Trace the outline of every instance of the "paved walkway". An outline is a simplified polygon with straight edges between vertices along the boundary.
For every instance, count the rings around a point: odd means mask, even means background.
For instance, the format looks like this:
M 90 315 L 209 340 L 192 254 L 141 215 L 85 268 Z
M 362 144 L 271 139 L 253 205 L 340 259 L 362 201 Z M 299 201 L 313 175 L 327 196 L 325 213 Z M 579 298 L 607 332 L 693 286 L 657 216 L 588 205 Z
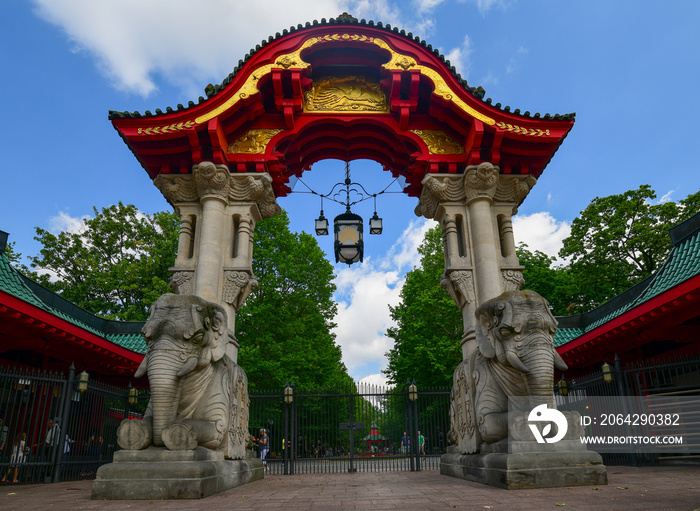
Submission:
M 695 467 L 608 467 L 609 485 L 597 487 L 576 487 L 530 490 L 504 490 L 443 476 L 435 471 L 283 476 L 273 476 L 202 500 L 170 501 L 90 501 L 91 481 L 70 482 L 50 485 L 0 486 L 0 509 L 24 511 L 39 510 L 195 509 L 216 510 L 220 509 L 277 511 L 328 510 L 478 510 L 507 511 L 560 509 L 567 510 L 627 510 L 700 511 L 700 467 Z

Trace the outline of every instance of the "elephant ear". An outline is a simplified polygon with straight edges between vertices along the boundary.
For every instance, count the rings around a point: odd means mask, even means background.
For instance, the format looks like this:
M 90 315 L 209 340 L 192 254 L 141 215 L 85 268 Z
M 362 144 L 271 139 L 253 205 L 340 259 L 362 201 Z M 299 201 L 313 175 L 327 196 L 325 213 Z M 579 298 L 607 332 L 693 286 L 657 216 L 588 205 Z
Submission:
M 495 346 L 495 340 L 493 336 L 493 331 L 498 322 L 498 318 L 493 315 L 493 302 L 487 302 L 477 309 L 476 314 L 477 323 L 476 334 L 477 345 L 480 352 L 483 356 L 490 359 L 495 357 L 496 353 Z
M 212 363 L 218 361 L 225 355 L 228 342 L 228 332 L 226 311 L 220 306 L 212 306 L 208 329 L 209 329 L 208 335 L 209 337 L 208 349 L 210 350 Z

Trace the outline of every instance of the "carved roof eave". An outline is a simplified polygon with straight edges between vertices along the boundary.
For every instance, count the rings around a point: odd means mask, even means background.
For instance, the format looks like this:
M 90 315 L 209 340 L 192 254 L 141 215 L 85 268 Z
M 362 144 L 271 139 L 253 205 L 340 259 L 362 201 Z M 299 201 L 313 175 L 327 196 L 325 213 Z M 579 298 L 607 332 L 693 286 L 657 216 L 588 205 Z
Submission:
M 220 86 L 209 90 L 209 98 L 200 98 L 199 103 L 190 102 L 188 108 L 179 104 L 178 109 L 146 115 L 124 112 L 109 112 L 112 123 L 140 162 L 153 179 L 160 173 L 189 173 L 192 165 L 205 159 L 227 164 L 235 171 L 225 147 L 225 135 L 221 134 L 219 117 L 247 109 L 261 108 L 258 94 L 250 86 L 250 79 L 262 69 L 269 74 L 274 69 L 281 69 L 280 56 L 300 54 L 299 48 L 312 38 L 330 34 L 357 34 L 381 40 L 398 54 L 411 56 L 422 69 L 421 73 L 437 87 L 435 79 L 442 82 L 440 86 L 450 94 L 451 100 L 434 99 L 457 116 L 482 119 L 473 123 L 482 132 L 490 132 L 499 138 L 500 147 L 525 143 L 538 145 L 548 163 L 574 124 L 574 114 L 540 117 L 500 108 L 500 104 L 492 105 L 490 100 L 483 100 L 483 90 L 470 87 L 454 71 L 439 53 L 401 31 L 378 24 L 332 20 L 327 23 L 316 24 L 290 31 L 273 39 L 256 49 Z M 261 168 L 275 175 L 265 164 L 279 164 L 279 155 L 273 155 L 268 148 L 270 154 L 236 155 L 235 159 L 259 162 Z M 163 146 L 171 146 L 174 156 L 168 160 L 180 169 L 166 168 L 153 163 L 164 150 Z M 214 145 L 223 139 L 223 143 L 213 149 L 216 154 L 204 154 L 198 144 L 205 131 Z M 237 100 L 230 108 L 225 106 L 244 89 L 251 89 L 245 99 Z M 299 67 L 302 71 L 310 65 L 302 61 L 296 63 Z M 255 118 L 254 112 L 248 111 L 239 115 Z M 533 173 L 538 178 L 546 164 Z M 342 40 L 331 44 L 345 44 Z

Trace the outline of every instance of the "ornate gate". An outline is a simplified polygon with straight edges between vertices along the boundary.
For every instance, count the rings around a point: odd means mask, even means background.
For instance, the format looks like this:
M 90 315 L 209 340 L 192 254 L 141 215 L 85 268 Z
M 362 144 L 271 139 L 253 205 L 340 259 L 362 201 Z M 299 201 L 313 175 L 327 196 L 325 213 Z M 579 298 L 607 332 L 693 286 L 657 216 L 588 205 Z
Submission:
M 266 391 L 251 391 L 250 432 L 257 437 L 261 428 L 268 432 L 271 446 L 267 461 L 271 474 L 335 473 L 425 470 L 437 470 L 440 456 L 446 451 L 449 426 L 449 389 L 435 388 L 418 389 L 413 401 L 407 387 L 397 389 L 358 383 L 347 389 L 337 390 L 315 390 L 294 389 L 291 402 L 285 403 L 284 390 Z M 422 446 L 416 441 L 419 430 L 423 439 Z

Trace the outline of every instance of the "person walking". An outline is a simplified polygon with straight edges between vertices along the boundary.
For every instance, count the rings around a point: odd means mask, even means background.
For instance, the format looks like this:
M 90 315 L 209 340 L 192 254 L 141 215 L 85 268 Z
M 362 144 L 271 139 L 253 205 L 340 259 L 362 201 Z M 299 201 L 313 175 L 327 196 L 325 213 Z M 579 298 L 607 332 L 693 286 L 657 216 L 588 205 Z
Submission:
M 15 484 L 19 483 L 18 476 L 20 466 L 25 460 L 25 454 L 27 449 L 26 444 L 26 433 L 22 433 L 21 436 L 15 437 L 10 461 L 11 465 L 1 480 L 4 484 L 7 480 L 14 467 L 14 473 L 12 482 L 10 483 Z
M 425 443 L 425 439 L 423 435 L 421 433 L 419 429 L 417 433 L 418 435 L 418 440 L 419 454 L 425 455 L 425 451 L 424 449 Z
M 403 436 L 401 440 L 401 451 L 403 455 L 405 455 L 409 453 L 410 443 L 410 438 L 404 430 Z
M 265 430 L 261 428 L 260 433 L 260 439 L 259 437 L 258 442 L 260 449 L 260 459 L 263 461 L 264 469 L 269 471 L 266 462 L 266 457 L 269 451 L 269 438 Z

